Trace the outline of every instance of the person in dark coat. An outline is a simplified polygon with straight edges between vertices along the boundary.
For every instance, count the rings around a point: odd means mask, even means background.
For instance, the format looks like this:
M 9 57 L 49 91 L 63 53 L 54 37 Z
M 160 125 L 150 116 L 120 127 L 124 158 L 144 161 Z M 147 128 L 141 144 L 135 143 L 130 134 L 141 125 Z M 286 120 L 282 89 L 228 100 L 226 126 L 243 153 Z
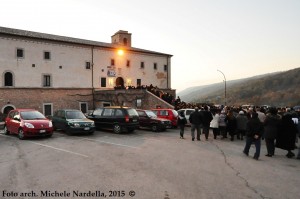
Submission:
M 212 118 L 212 113 L 209 111 L 207 106 L 204 106 L 204 110 L 200 112 L 201 114 L 201 118 L 202 122 L 203 132 L 205 135 L 206 140 L 208 140 L 209 130 L 211 120 L 212 122 L 213 116 Z
M 233 110 L 230 110 L 225 119 L 225 121 L 227 125 L 226 129 L 227 131 L 231 137 L 231 141 L 235 140 L 234 139 L 234 137 L 236 129 L 236 119 L 233 113 Z
M 256 150 L 256 151 L 253 158 L 257 160 L 259 160 L 258 159 L 260 155 L 261 142 L 261 138 L 263 133 L 263 125 L 260 121 L 257 113 L 253 112 L 251 117 L 247 124 L 246 139 L 246 143 L 245 147 L 243 151 L 244 154 L 249 155 L 249 150 L 251 146 L 252 143 L 254 143 Z
M 292 115 L 290 114 L 285 114 L 284 116 L 283 114 L 282 120 L 276 141 L 276 147 L 279 148 L 289 151 L 288 152 L 286 155 L 288 158 L 291 158 L 296 155 L 291 151 L 295 149 L 295 147 L 296 135 L 298 131 L 296 126 L 292 119 Z
M 195 137 L 195 129 L 197 132 L 197 140 L 200 141 L 201 127 L 200 129 L 202 121 L 201 119 L 201 115 L 199 111 L 199 108 L 197 107 L 195 107 L 195 111 L 190 115 L 189 120 L 191 124 L 191 129 L 192 141 L 194 141 Z
M 239 113 L 239 114 L 236 118 L 236 124 L 237 128 L 236 129 L 237 139 L 243 140 L 243 136 L 245 136 L 245 131 L 246 133 L 248 119 L 247 116 L 244 115 L 244 111 L 241 110 Z
M 269 112 L 266 116 L 265 120 L 264 121 L 264 136 L 267 149 L 267 153 L 266 155 L 267 157 L 271 157 L 274 155 L 275 151 L 275 140 L 277 136 L 281 119 L 281 116 L 277 114 L 277 110 L 275 107 L 271 107 L 269 110 Z
M 184 130 L 186 123 L 187 125 L 187 120 L 184 114 L 184 112 L 180 112 L 180 114 L 179 114 L 177 123 L 180 129 L 180 138 L 183 139 L 184 139 L 183 134 L 184 136 Z

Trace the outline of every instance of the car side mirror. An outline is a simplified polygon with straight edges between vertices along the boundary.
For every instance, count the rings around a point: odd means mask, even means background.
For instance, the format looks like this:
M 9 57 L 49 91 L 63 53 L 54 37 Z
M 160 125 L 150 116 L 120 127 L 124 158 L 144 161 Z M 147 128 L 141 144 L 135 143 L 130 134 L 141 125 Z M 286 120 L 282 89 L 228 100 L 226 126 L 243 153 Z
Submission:
M 21 121 L 19 117 L 18 116 L 14 116 L 13 119 L 13 120 L 20 121 Z

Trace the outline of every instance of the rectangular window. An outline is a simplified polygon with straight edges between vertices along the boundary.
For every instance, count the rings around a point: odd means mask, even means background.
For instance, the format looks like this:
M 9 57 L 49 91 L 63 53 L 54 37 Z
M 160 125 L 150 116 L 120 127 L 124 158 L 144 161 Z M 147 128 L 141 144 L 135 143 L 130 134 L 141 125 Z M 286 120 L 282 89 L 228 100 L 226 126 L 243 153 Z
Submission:
M 43 87 L 50 87 L 51 85 L 51 75 L 43 75 Z
M 43 112 L 45 116 L 53 115 L 53 109 L 52 108 L 53 104 L 51 103 L 44 103 L 43 106 Z
M 141 62 L 140 67 L 140 68 L 144 68 L 144 62 Z
M 85 69 L 90 69 L 91 67 L 91 66 L 90 62 L 86 62 L 85 67 L 87 68 Z
M 154 70 L 157 70 L 157 63 L 154 63 L 154 67 L 153 65 Z
M 103 116 L 113 116 L 114 114 L 114 109 L 104 109 Z
M 88 111 L 88 103 L 86 102 L 82 102 L 78 103 L 80 104 L 80 109 L 83 113 L 87 113 Z
M 164 65 L 164 71 L 168 71 L 168 69 L 167 65 Z
M 129 67 L 130 67 L 130 60 L 127 60 L 126 66 Z
M 106 87 L 106 78 L 103 78 L 102 76 L 101 81 L 101 87 Z
M 111 59 L 111 66 L 114 66 L 115 64 L 115 60 L 113 59 Z
M 17 58 L 24 58 L 24 50 L 20 48 L 18 48 L 16 54 L 17 54 Z
M 48 51 L 44 51 L 44 59 L 46 60 L 50 60 L 50 52 Z
M 141 86 L 141 79 L 137 79 L 137 86 Z

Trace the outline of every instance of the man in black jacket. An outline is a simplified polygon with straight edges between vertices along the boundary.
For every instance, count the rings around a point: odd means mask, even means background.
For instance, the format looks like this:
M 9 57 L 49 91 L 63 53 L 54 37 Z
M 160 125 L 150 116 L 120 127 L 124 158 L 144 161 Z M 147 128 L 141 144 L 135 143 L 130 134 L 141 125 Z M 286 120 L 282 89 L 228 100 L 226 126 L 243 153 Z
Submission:
M 260 155 L 261 141 L 261 137 L 263 133 L 263 125 L 260 121 L 256 112 L 253 112 L 252 115 L 251 119 L 249 120 L 247 124 L 246 139 L 246 144 L 243 153 L 247 155 L 248 156 L 249 154 L 249 150 L 252 143 L 254 143 L 256 150 L 256 151 L 253 158 L 257 160 L 259 160 L 258 159 Z
M 201 118 L 202 122 L 203 132 L 205 135 L 206 140 L 208 140 L 209 131 L 210 123 L 212 120 L 213 119 L 212 114 L 208 109 L 208 106 L 204 106 L 204 110 L 202 111 L 200 111 L 202 119 Z
M 201 135 L 200 129 L 201 131 L 200 126 L 202 122 L 201 119 L 201 115 L 199 111 L 199 108 L 197 107 L 195 107 L 195 112 L 194 112 L 190 115 L 189 120 L 191 124 L 191 129 L 192 141 L 194 141 L 195 137 L 195 128 L 197 131 L 197 140 L 200 141 L 200 133 Z

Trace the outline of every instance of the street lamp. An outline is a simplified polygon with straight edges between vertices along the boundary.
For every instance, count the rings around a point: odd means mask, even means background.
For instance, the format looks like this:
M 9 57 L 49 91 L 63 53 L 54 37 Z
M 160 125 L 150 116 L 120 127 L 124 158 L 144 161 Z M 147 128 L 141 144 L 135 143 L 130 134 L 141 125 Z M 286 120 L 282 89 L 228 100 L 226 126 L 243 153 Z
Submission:
M 221 73 L 222 73 L 223 77 L 224 77 L 225 89 L 225 100 L 224 98 L 225 104 L 224 104 L 226 107 L 226 78 L 223 72 L 219 70 L 216 70 Z

